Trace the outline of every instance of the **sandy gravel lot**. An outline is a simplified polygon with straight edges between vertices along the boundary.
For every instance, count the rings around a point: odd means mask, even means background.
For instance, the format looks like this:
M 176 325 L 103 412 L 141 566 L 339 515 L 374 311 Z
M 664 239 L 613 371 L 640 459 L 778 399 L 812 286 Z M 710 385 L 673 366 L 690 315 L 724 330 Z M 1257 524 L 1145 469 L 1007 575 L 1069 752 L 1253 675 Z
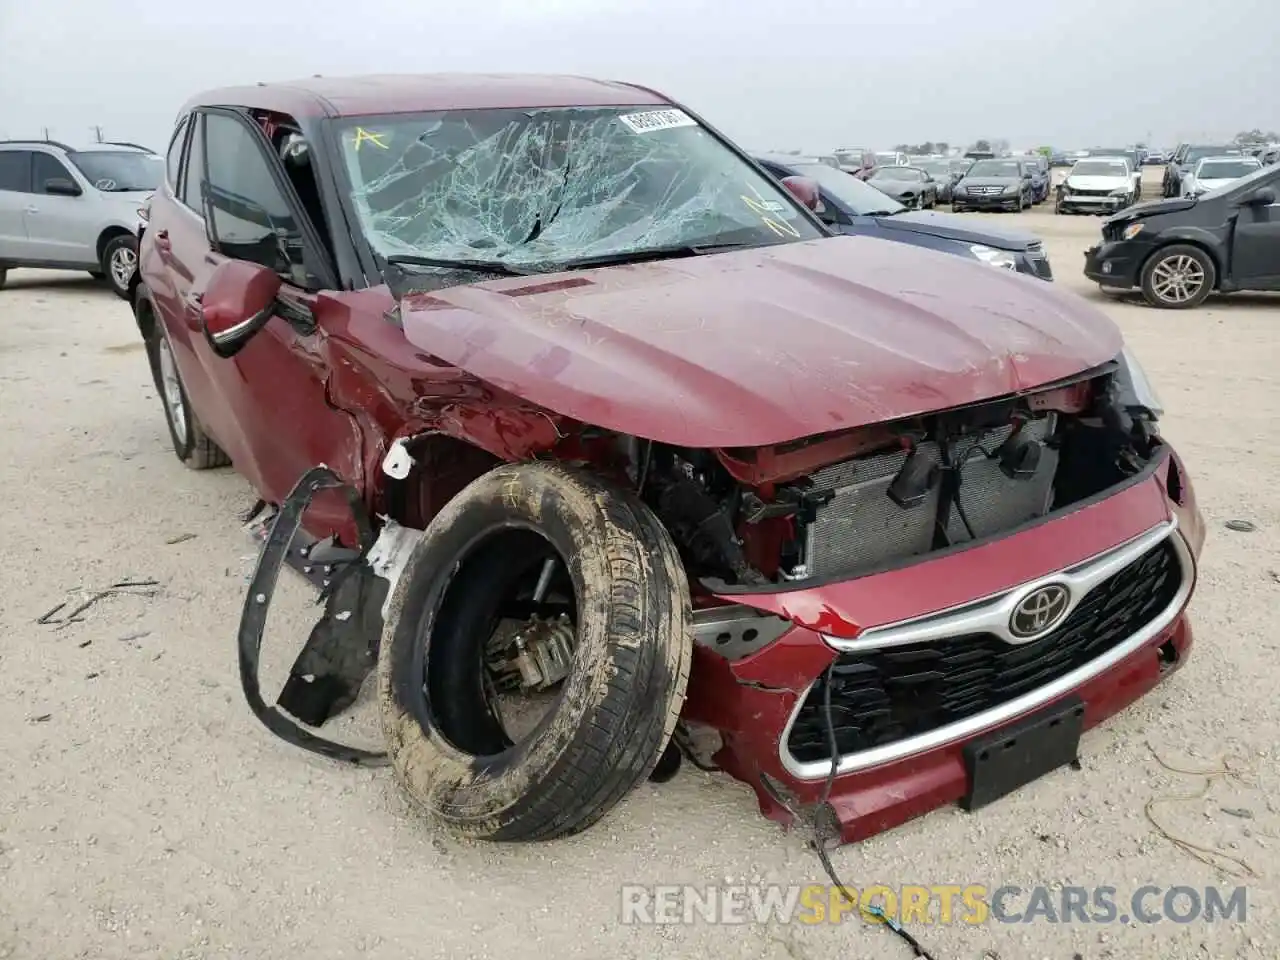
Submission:
M 643 785 L 595 830 L 569 841 L 534 847 L 474 846 L 436 835 L 408 811 L 389 773 L 345 769 L 288 747 L 262 729 L 241 702 L 233 643 L 251 551 L 235 519 L 255 498 L 234 472 L 189 473 L 174 458 L 129 309 L 85 276 L 16 271 L 0 294 L 0 414 L 4 417 L 0 530 L 9 552 L 0 572 L 0 958 L 268 958 L 545 957 L 812 960 L 910 956 L 893 935 L 852 918 L 839 925 L 640 926 L 620 924 L 620 884 L 821 881 L 821 869 L 801 840 L 760 817 L 745 786 L 686 768 L 670 785 Z M 1141 884 L 1249 886 L 1247 923 L 932 925 L 914 930 L 937 959 L 1279 957 L 1280 707 L 1276 696 L 1280 637 L 1271 615 L 1280 601 L 1279 380 L 1280 298 L 1242 296 L 1179 315 L 1105 300 L 1078 273 L 1097 221 L 1043 210 L 998 218 L 1033 228 L 1047 240 L 1060 284 L 1097 303 L 1121 324 L 1169 407 L 1166 431 L 1189 463 L 1210 527 L 1195 611 L 1197 647 L 1190 663 L 1150 698 L 1085 737 L 1082 771 L 1061 770 L 976 815 L 945 809 L 834 856 L 850 884 L 1114 885 L 1122 900 Z M 1154 754 L 1175 766 L 1215 770 L 1228 761 L 1239 777 L 1213 779 L 1207 797 L 1157 805 L 1157 819 L 1191 843 L 1223 850 L 1249 864 L 1258 876 L 1241 879 L 1191 857 L 1155 830 L 1143 812 L 1149 799 L 1199 793 L 1205 780 L 1167 771 Z M 314 615 L 304 590 L 290 578 L 273 612 L 268 690 L 276 690 Z M 35 623 L 52 606 L 126 579 L 157 580 L 153 593 L 104 599 L 66 627 Z M 372 738 L 371 706 L 366 700 L 348 734 Z M 1257 524 L 1250 534 L 1223 528 L 1234 517 Z

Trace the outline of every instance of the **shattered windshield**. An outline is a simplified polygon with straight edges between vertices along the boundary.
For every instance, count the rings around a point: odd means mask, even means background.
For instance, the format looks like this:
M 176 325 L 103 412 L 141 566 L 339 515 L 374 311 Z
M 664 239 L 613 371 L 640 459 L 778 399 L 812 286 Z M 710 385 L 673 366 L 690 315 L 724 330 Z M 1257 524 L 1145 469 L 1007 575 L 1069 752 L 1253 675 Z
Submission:
M 353 120 L 340 128 L 341 151 L 351 181 L 354 209 L 372 249 L 381 256 L 491 264 L 508 270 L 536 271 L 570 267 L 577 261 L 625 256 L 680 247 L 753 246 L 823 237 L 779 185 L 762 176 L 681 110 L 646 107 L 465 110 Z

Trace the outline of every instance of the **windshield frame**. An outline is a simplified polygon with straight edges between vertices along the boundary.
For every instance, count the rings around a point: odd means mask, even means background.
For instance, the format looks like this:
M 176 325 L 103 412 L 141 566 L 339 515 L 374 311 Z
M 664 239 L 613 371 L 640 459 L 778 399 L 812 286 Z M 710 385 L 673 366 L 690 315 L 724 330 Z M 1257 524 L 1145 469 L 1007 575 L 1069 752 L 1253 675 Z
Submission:
M 795 197 L 778 179 L 735 143 L 696 112 L 677 102 L 667 101 L 660 103 L 570 104 L 553 107 L 530 108 L 518 106 L 483 108 L 458 107 L 438 109 L 352 114 L 322 118 L 317 125 L 319 143 L 325 158 L 325 165 L 330 167 L 334 193 L 327 199 L 341 212 L 347 234 L 356 252 L 365 286 L 375 287 L 385 283 L 381 264 L 383 257 L 370 243 L 354 199 L 355 189 L 343 151 L 342 133 L 351 126 L 403 123 L 421 120 L 443 113 L 462 112 L 537 110 L 594 110 L 647 111 L 673 109 L 682 111 L 723 148 L 757 174 L 778 200 L 796 212 L 819 236 L 808 239 L 779 238 L 779 244 L 805 242 L 837 235 L 835 231 Z

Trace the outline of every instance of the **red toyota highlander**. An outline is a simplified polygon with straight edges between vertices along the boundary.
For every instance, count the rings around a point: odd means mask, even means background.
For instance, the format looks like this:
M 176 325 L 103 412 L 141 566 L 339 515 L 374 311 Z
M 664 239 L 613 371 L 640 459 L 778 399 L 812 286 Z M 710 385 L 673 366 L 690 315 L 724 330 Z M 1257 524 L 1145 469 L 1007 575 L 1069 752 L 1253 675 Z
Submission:
M 185 105 L 168 151 L 168 177 L 144 211 L 136 314 L 179 459 L 194 469 L 231 464 L 257 490 L 262 551 L 238 635 L 242 679 L 251 709 L 272 731 L 307 749 L 359 763 L 389 762 L 430 816 L 464 835 L 502 840 L 544 839 L 586 829 L 645 777 L 661 778 L 685 756 L 749 783 L 769 817 L 807 818 L 827 803 L 848 842 L 948 802 L 975 808 L 1076 757 L 1082 732 L 1135 700 L 1186 660 L 1192 640 L 1186 613 L 1204 533 L 1188 473 L 1158 430 L 1159 402 L 1116 328 L 1100 311 L 1051 284 L 953 256 L 869 238 L 832 236 L 815 214 L 819 192 L 803 177 L 778 182 L 702 118 L 648 88 L 567 76 L 437 76 L 320 79 L 210 91 Z M 273 706 L 258 691 L 257 656 L 275 579 L 286 562 L 320 588 L 325 609 Z M 386 752 L 342 746 L 313 731 L 347 706 L 376 668 Z

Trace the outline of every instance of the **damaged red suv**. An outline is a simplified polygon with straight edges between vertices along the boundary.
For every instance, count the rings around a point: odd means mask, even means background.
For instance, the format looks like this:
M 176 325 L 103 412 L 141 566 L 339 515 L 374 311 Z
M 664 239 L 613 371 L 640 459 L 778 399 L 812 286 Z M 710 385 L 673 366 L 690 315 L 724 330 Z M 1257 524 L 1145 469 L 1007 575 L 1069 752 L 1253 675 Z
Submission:
M 769 817 L 808 818 L 827 803 L 844 841 L 864 837 L 945 802 L 977 807 L 1076 757 L 1081 732 L 1133 701 L 1186 660 L 1192 639 L 1186 613 L 1204 533 L 1188 474 L 1158 430 L 1159 403 L 1110 320 L 1078 298 L 1033 278 L 878 239 L 831 236 L 814 214 L 814 184 L 774 180 L 703 119 L 645 87 L 575 78 L 500 75 L 319 79 L 208 92 L 184 107 L 141 236 L 137 317 L 179 459 L 197 469 L 232 463 L 258 492 L 261 553 L 239 630 L 240 671 L 251 709 L 275 733 L 305 748 L 360 764 L 390 761 L 407 789 L 435 819 L 468 836 L 522 841 L 567 835 L 593 824 L 642 779 L 671 772 L 683 755 L 750 784 Z M 321 589 L 324 609 L 274 706 L 258 691 L 257 654 L 276 579 L 287 563 Z M 340 745 L 316 733 L 376 669 L 386 753 Z

